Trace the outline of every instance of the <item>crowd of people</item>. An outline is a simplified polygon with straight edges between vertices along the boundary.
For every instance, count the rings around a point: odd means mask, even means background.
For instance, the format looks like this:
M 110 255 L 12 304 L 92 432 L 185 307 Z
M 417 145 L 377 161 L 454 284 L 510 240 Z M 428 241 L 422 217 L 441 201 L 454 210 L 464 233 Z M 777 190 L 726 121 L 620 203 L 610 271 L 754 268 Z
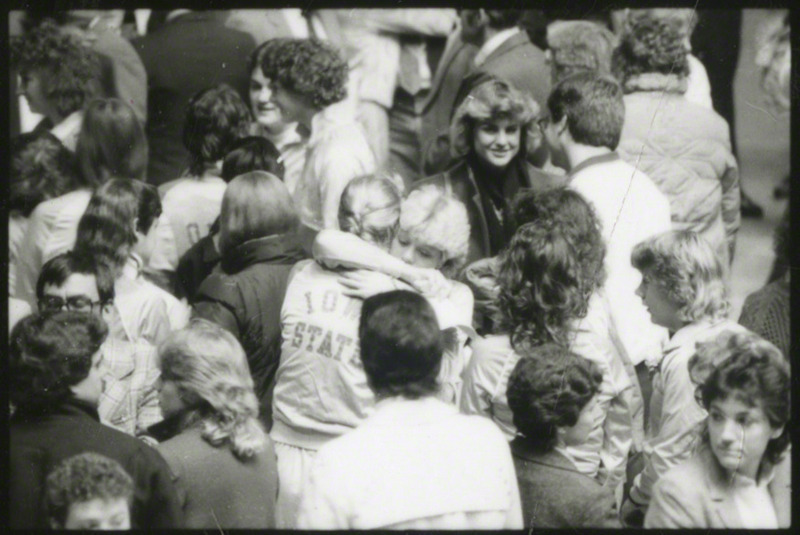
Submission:
M 716 67 L 694 56 L 691 42 L 699 14 L 691 9 L 624 9 L 590 20 L 571 20 L 562 13 L 511 9 L 287 9 L 152 12 L 146 22 L 125 11 L 12 12 L 11 63 L 16 94 L 12 100 L 9 242 L 10 527 L 43 529 L 236 529 L 784 528 L 791 524 L 789 262 L 788 211 L 775 236 L 776 262 L 768 285 L 748 298 L 739 319 L 731 317 L 729 279 L 741 218 L 754 212 L 740 188 L 736 154 Z M 787 17 L 776 22 L 759 55 L 764 88 L 776 107 L 789 108 L 789 29 Z M 22 125 L 33 116 L 42 118 L 29 132 Z

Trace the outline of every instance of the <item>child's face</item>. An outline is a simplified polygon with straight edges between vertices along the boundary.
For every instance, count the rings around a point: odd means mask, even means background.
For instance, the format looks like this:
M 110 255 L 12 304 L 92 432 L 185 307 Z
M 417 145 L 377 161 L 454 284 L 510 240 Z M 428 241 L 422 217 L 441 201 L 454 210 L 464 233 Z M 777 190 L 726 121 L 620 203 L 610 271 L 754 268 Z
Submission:
M 64 525 L 64 529 L 73 530 L 126 530 L 131 528 L 129 505 L 127 499 L 121 497 L 117 498 L 95 498 L 88 501 L 74 503 L 70 505 Z
M 652 274 L 650 270 L 646 270 L 642 275 L 642 281 L 635 293 L 642 298 L 644 304 L 651 316 L 651 321 L 655 324 L 668 328 L 672 332 L 679 330 L 685 323 L 681 318 L 679 312 L 682 307 L 671 298 L 661 285 L 655 283 L 652 279 Z
M 773 428 L 761 405 L 751 406 L 732 394 L 723 399 L 716 399 L 710 404 L 707 422 L 711 449 L 721 466 L 730 472 L 737 472 L 751 478 L 755 477 L 769 441 L 780 436 L 783 428 Z
M 566 446 L 577 446 L 585 443 L 595 426 L 600 420 L 601 416 L 600 409 L 596 395 L 583 407 L 575 425 L 571 427 L 564 429 L 562 436 L 563 441 Z

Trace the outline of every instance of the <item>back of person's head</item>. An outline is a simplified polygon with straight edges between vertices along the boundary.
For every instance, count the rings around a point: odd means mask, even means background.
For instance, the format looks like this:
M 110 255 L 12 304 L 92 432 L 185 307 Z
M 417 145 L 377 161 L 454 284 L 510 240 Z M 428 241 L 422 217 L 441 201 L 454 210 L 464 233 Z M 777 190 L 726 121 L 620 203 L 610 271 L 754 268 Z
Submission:
M 78 384 L 88 377 L 92 364 L 92 358 L 105 340 L 108 332 L 105 322 L 96 315 L 91 313 L 66 311 L 53 313 L 39 313 L 28 316 L 19 321 L 10 334 L 9 345 L 9 398 L 17 412 L 38 416 L 49 413 L 62 403 L 75 397 L 70 387 Z
M 615 75 L 623 84 L 632 77 L 642 74 L 655 73 L 666 75 L 673 75 L 685 78 L 689 75 L 688 52 L 689 27 L 684 10 L 662 9 L 638 9 L 629 11 L 624 22 L 619 43 L 612 56 L 612 68 Z
M 678 313 L 682 321 L 690 323 L 706 319 L 717 320 L 728 316 L 730 308 L 726 281 L 727 272 L 723 263 L 708 242 L 693 231 L 685 230 L 673 230 L 656 235 L 636 245 L 631 253 L 631 263 L 638 270 L 649 275 L 650 283 L 658 285 L 677 304 L 681 307 Z
M 547 32 L 547 39 L 553 83 L 579 72 L 592 72 L 603 75 L 611 74 L 611 57 L 616 44 L 616 37 L 606 28 L 597 23 L 584 20 L 572 20 L 568 21 L 558 21 L 549 26 Z
M 442 252 L 444 263 L 440 269 L 447 277 L 455 277 L 466 261 L 469 247 L 470 225 L 466 208 L 462 202 L 435 185 L 428 184 L 410 192 L 401 204 L 400 227 L 415 244 L 431 247 Z
M 773 465 L 779 461 L 790 444 L 791 436 L 788 424 L 790 418 L 791 390 L 790 363 L 775 346 L 753 333 L 742 333 L 724 332 L 717 339 L 698 345 L 698 350 L 688 364 L 694 383 L 701 381 L 696 394 L 703 407 L 708 410 L 714 401 L 734 397 L 750 406 L 762 408 L 773 430 L 783 428 L 783 432 L 777 437 L 770 440 L 763 457 Z
M 475 85 L 466 96 L 462 94 L 457 97 L 455 109 L 451 120 L 450 133 L 451 152 L 454 157 L 460 157 L 474 150 L 476 127 L 486 121 L 496 121 L 507 120 L 512 123 L 519 125 L 521 132 L 519 157 L 524 158 L 529 149 L 534 149 L 540 143 L 541 134 L 535 119 L 539 116 L 541 109 L 537 102 L 528 95 L 520 91 L 507 81 L 492 77 L 483 78 L 477 73 Z
M 402 396 L 409 399 L 414 399 L 435 394 L 439 388 L 437 378 L 441 365 L 443 350 L 443 340 L 434 311 L 425 298 L 415 293 L 400 290 L 379 294 L 365 300 L 362 308 L 359 327 L 360 349 L 368 384 L 377 397 L 389 397 Z
M 184 426 L 201 420 L 203 438 L 215 447 L 227 445 L 241 461 L 247 459 L 263 449 L 266 443 L 266 435 L 258 420 L 259 407 L 246 355 L 241 345 L 231 333 L 214 323 L 203 319 L 194 318 L 185 329 L 172 332 L 159 348 L 162 381 L 174 382 L 190 414 L 183 415 Z
M 222 159 L 228 151 L 230 146 L 235 140 L 247 136 L 252 119 L 249 107 L 242 99 L 238 92 L 226 84 L 221 84 L 198 92 L 189 100 L 183 131 L 183 142 L 190 155 L 189 171 L 195 175 L 200 176 L 206 167 Z
M 612 150 L 616 149 L 620 138 L 625 116 L 625 109 L 622 89 L 614 78 L 593 73 L 578 73 L 561 80 L 551 92 L 547 104 L 552 120 L 558 122 L 567 117 L 566 123 L 572 138 L 576 143 L 597 147 L 606 147 Z
M 278 177 L 263 171 L 253 171 L 235 178 L 228 184 L 223 198 L 220 216 L 220 236 L 219 247 L 223 256 L 242 244 L 250 240 L 289 233 L 295 231 L 299 221 L 291 195 L 285 185 Z
M 508 379 L 507 394 L 508 405 L 512 412 L 514 425 L 530 447 L 543 453 L 553 450 L 557 442 L 558 428 L 569 428 L 576 424 L 582 410 L 599 391 L 602 380 L 602 373 L 596 364 L 579 356 L 558 344 L 545 344 L 531 349 L 516 365 Z
M 130 509 L 132 505 L 134 486 L 132 478 L 118 462 L 105 456 L 91 452 L 86 452 L 68 458 L 60 463 L 47 477 L 45 485 L 46 507 L 50 525 L 54 529 L 130 529 Z M 72 505 L 86 504 L 98 499 L 104 506 L 113 507 L 114 515 L 101 514 L 101 518 L 86 519 L 78 517 Z
M 35 72 L 40 76 L 41 89 L 45 97 L 57 113 L 63 118 L 79 110 L 93 97 L 99 93 L 100 60 L 96 53 L 82 43 L 76 38 L 61 31 L 53 21 L 45 21 L 19 37 L 12 38 L 11 47 L 11 63 L 24 77 Z
M 338 214 L 338 222 L 341 230 L 356 235 L 369 242 L 388 249 L 396 233 L 399 222 L 401 206 L 401 196 L 398 187 L 390 178 L 374 175 L 367 175 L 351 180 L 345 188 L 342 194 Z
M 487 21 L 488 27 L 498 30 L 502 30 L 512 28 L 518 26 L 522 18 L 523 10 L 517 9 L 484 9 Z
M 74 155 L 49 131 L 37 131 L 19 135 L 11 139 L 10 156 L 10 187 L 8 203 L 9 210 L 16 210 L 27 218 L 40 202 L 63 195 L 75 189 L 80 183 L 76 173 Z
M 144 131 L 131 106 L 117 98 L 91 100 L 86 109 L 76 147 L 76 155 L 84 184 L 96 187 L 110 178 L 127 178 L 144 180 L 147 166 L 148 148 Z
M 160 198 L 157 189 L 152 185 L 137 180 L 125 179 L 111 179 L 99 187 L 93 194 L 85 211 L 78 224 L 75 248 L 76 254 L 87 254 L 104 264 L 117 275 L 127 260 L 133 246 L 137 241 L 136 230 L 146 234 L 162 211 Z
M 556 221 L 538 221 L 521 226 L 515 234 L 500 259 L 500 268 L 497 279 L 499 289 L 496 304 L 500 314 L 499 323 L 501 330 L 509 334 L 512 345 L 519 350 L 537 346 L 549 342 L 554 342 L 568 345 L 571 322 L 587 315 L 589 301 L 596 288 L 596 280 L 591 273 L 588 279 L 579 257 L 575 234 L 571 233 Z
M 221 178 L 228 183 L 236 177 L 252 171 L 265 171 L 283 180 L 285 171 L 280 152 L 273 143 L 261 136 L 249 136 L 235 140 L 230 146 L 224 158 L 221 171 Z
M 272 40 L 271 44 L 265 46 L 261 56 L 262 71 L 264 76 L 278 82 L 285 88 L 308 98 L 313 106 L 321 109 L 343 100 L 347 94 L 347 84 L 349 69 L 347 63 L 332 45 L 316 39 L 279 38 Z
M 111 271 L 92 256 L 78 254 L 73 251 L 69 251 L 52 258 L 43 265 L 38 277 L 36 287 L 36 299 L 40 301 L 45 297 L 45 287 L 50 286 L 61 288 L 72 275 L 77 274 L 91 276 L 95 278 L 99 297 L 102 304 L 106 305 L 112 303 L 115 297 L 114 280 Z

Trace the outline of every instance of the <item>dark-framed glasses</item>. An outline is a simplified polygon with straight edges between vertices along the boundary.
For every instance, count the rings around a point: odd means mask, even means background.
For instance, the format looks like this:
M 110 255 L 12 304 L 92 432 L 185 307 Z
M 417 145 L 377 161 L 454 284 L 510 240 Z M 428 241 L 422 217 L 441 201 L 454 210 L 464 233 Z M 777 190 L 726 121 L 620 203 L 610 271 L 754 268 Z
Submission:
M 105 303 L 98 301 L 93 301 L 89 298 L 85 296 L 74 296 L 64 299 L 57 296 L 45 296 L 38 301 L 40 311 L 60 311 L 65 309 L 69 311 L 90 312 L 97 310 L 102 310 Z

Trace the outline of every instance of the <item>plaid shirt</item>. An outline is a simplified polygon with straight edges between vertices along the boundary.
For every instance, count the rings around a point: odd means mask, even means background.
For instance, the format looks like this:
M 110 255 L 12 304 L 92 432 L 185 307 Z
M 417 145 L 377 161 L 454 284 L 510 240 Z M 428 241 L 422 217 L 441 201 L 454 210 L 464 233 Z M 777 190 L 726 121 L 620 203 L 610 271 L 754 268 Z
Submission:
M 102 423 L 130 435 L 139 437 L 144 434 L 147 428 L 163 419 L 159 403 L 157 382 L 161 374 L 156 364 L 156 351 L 154 347 L 144 342 L 129 342 L 109 337 L 101 347 L 105 371 L 103 392 L 100 399 L 98 410 Z

